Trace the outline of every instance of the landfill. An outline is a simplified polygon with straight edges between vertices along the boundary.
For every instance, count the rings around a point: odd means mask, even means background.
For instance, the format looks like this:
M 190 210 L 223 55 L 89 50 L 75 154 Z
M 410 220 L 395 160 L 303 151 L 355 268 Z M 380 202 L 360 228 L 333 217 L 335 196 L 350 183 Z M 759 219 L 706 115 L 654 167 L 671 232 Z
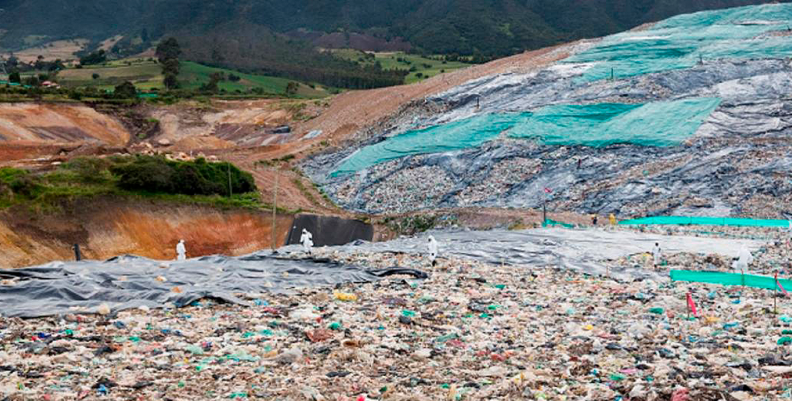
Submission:
M 728 265 L 744 245 L 756 255 L 751 272 L 790 277 L 788 232 L 760 227 L 719 227 L 705 233 L 691 227 L 663 226 L 637 229 L 618 227 L 606 229 L 542 229 L 511 232 L 436 231 L 387 243 L 361 243 L 313 249 L 314 258 L 364 270 L 391 271 L 395 274 L 361 282 L 339 280 L 319 286 L 296 285 L 287 291 L 229 290 L 236 303 L 208 295 L 180 305 L 169 303 L 123 308 L 43 312 L 39 318 L 0 317 L 0 400 L 245 399 L 286 400 L 482 400 L 505 399 L 564 400 L 772 400 L 792 398 L 790 347 L 792 343 L 792 300 L 779 291 L 669 281 L 670 269 L 731 271 Z M 429 234 L 438 239 L 440 257 L 432 268 L 425 243 Z M 306 262 L 299 245 L 280 249 L 278 258 Z M 652 267 L 650 251 L 656 241 L 664 249 L 662 266 Z M 606 267 L 605 271 L 586 272 L 573 266 L 583 260 Z M 162 274 L 136 262 L 119 269 L 139 269 L 150 275 Z M 23 280 L 4 278 L 1 289 L 24 285 Z M 425 272 L 426 276 L 399 274 L 395 267 Z M 208 260 L 192 259 L 184 263 L 211 265 Z M 241 281 L 215 283 L 233 289 Z
M 789 26 L 792 22 L 792 4 L 768 4 L 679 16 L 642 29 L 612 36 L 571 49 L 569 57 L 538 71 L 515 71 L 482 77 L 428 98 L 384 122 L 361 139 L 307 158 L 300 166 L 338 205 L 355 212 L 396 214 L 436 208 L 483 207 L 547 208 L 582 213 L 615 214 L 621 218 L 652 216 L 748 216 L 787 220 L 792 199 L 792 184 L 787 178 L 792 166 L 792 149 L 786 139 L 792 129 L 792 107 L 788 95 L 792 89 L 792 65 L 789 58 Z

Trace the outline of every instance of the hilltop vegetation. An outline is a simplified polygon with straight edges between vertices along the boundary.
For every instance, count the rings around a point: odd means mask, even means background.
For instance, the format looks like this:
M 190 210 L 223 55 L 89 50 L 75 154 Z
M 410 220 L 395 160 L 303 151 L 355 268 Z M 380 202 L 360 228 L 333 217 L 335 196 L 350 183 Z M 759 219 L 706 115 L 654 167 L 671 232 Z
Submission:
M 171 161 L 161 157 L 136 156 L 132 157 L 119 156 L 105 159 L 95 158 L 80 158 L 69 162 L 50 172 L 38 173 L 12 168 L 0 168 L 0 209 L 16 206 L 27 206 L 42 210 L 56 210 L 63 202 L 103 196 L 130 197 L 208 204 L 223 207 L 262 207 L 252 175 L 228 163 L 209 163 L 201 159 L 189 162 Z
M 423 60 L 417 65 L 429 64 L 422 71 L 414 64 L 390 63 L 385 59 L 379 63 L 359 62 L 335 55 L 325 49 L 350 47 L 359 50 L 375 50 L 366 47 L 406 49 L 415 56 L 452 55 L 479 62 L 585 37 L 596 37 L 628 29 L 645 22 L 659 20 L 672 15 L 700 10 L 763 3 L 769 0 L 383 0 L 363 2 L 347 0 L 126 0 L 7 0 L 0 12 L 0 50 L 30 49 L 36 45 L 42 51 L 57 40 L 87 40 L 88 44 L 78 55 L 85 65 L 137 55 L 173 36 L 182 44 L 179 59 L 217 68 L 319 84 L 333 88 L 367 89 L 413 82 L 438 73 L 445 68 Z M 163 78 L 169 88 L 177 88 L 177 70 L 164 71 Z M 260 86 L 252 81 L 244 88 L 232 84 L 218 85 L 222 89 L 239 91 Z M 106 86 L 113 82 L 97 82 Z
M 470 66 L 469 58 L 461 57 L 437 55 L 435 56 L 423 56 L 398 52 L 370 53 L 352 49 L 340 49 L 332 52 L 340 57 L 365 65 L 378 65 L 387 70 L 403 70 L 408 71 L 403 83 L 409 84 L 420 81 L 437 75 L 443 73 L 452 71 Z
M 401 37 L 410 42 L 416 51 L 428 54 L 450 54 L 500 56 L 583 37 L 601 36 L 681 13 L 770 2 L 766 0 L 507 0 L 388 0 L 366 1 L 336 0 L 168 0 L 6 0 L 0 15 L 0 25 L 6 31 L 0 39 L 0 48 L 16 49 L 63 38 L 81 37 L 100 42 L 119 33 L 130 39 L 121 47 L 139 46 L 143 41 L 181 32 L 197 38 L 204 34 L 210 35 L 196 43 L 201 48 L 213 45 L 212 38 L 240 36 L 245 50 L 248 43 L 261 41 L 270 42 L 267 46 L 275 50 L 282 45 L 290 45 L 287 40 L 273 39 L 261 32 L 276 34 L 291 32 L 301 28 L 322 32 L 359 32 L 386 39 Z M 244 38 L 252 35 L 262 36 L 254 41 Z M 300 47 L 296 56 L 308 57 Z

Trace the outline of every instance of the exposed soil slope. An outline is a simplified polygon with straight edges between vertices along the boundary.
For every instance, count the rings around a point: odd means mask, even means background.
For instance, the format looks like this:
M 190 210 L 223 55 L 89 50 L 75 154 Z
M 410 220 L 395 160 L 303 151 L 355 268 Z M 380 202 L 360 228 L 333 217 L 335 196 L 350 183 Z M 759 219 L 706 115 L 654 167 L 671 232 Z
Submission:
M 175 258 L 175 246 L 179 239 L 185 239 L 189 257 L 218 254 L 235 256 L 271 247 L 272 214 L 264 212 L 234 211 L 222 211 L 200 206 L 145 203 L 137 204 L 125 202 L 120 204 L 115 201 L 94 201 L 73 205 L 66 213 L 42 215 L 13 211 L 0 214 L 0 268 L 12 268 L 44 263 L 54 260 L 68 260 L 74 257 L 71 247 L 76 243 L 80 244 L 84 257 L 92 259 L 104 259 L 123 254 L 133 254 L 162 260 Z M 276 228 L 278 244 L 283 244 L 292 222 L 292 216 L 278 215 Z

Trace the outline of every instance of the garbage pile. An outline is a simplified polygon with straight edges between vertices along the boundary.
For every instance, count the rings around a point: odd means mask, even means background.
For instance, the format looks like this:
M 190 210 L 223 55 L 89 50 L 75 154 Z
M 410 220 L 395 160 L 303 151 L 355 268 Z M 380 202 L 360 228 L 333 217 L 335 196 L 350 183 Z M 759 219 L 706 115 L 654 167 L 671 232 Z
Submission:
M 615 35 L 541 71 L 513 72 L 477 79 L 427 99 L 426 104 L 413 106 L 414 119 L 405 118 L 405 112 L 384 123 L 365 140 L 307 159 L 301 168 L 339 204 L 350 210 L 373 213 L 399 213 L 439 207 L 508 207 L 539 208 L 548 200 L 551 210 L 615 213 L 622 217 L 665 215 L 787 217 L 792 185 L 786 178 L 792 165 L 788 138 L 792 131 L 792 106 L 787 95 L 792 89 L 792 65 L 784 55 L 789 47 L 788 38 L 769 33 L 787 31 L 792 19 L 792 5 L 774 4 L 680 16 L 644 31 Z M 529 167 L 516 174 L 503 174 L 516 165 Z M 547 197 L 545 187 L 554 192 Z
M 741 400 L 790 397 L 787 377 L 792 373 L 787 348 L 792 342 L 792 301 L 778 298 L 779 314 L 772 314 L 767 292 L 652 281 L 620 281 L 562 270 L 526 270 L 520 266 L 486 264 L 466 259 L 441 257 L 429 280 L 422 281 L 406 276 L 392 276 L 376 282 L 299 290 L 291 294 L 247 294 L 248 306 L 199 299 L 182 308 L 150 309 L 146 307 L 104 315 L 66 315 L 38 319 L 0 318 L 0 394 L 10 400 L 35 399 L 255 399 L 278 400 L 431 400 L 522 399 Z M 417 254 L 326 251 L 324 255 L 342 262 L 374 268 L 393 266 L 428 269 L 428 259 Z M 700 317 L 689 316 L 686 295 L 689 291 L 695 300 Z
M 0 397 L 10 400 L 164 399 L 367 400 L 483 400 L 498 399 L 575 400 L 742 400 L 791 398 L 792 359 L 787 349 L 792 343 L 792 299 L 780 297 L 773 302 L 770 291 L 629 277 L 621 279 L 549 266 L 535 268 L 526 249 L 514 249 L 518 242 L 533 238 L 551 248 L 590 252 L 583 244 L 600 242 L 597 262 L 616 269 L 620 256 L 635 254 L 634 249 L 661 236 L 640 233 L 549 229 L 518 232 L 511 238 L 498 238 L 502 233 L 432 232 L 441 245 L 437 266 L 431 267 L 424 236 L 389 243 L 313 249 L 316 258 L 375 271 L 396 267 L 431 273 L 424 279 L 397 273 L 371 282 L 351 282 L 279 292 L 231 291 L 241 301 L 233 304 L 214 297 L 195 299 L 179 308 L 169 304 L 83 314 L 68 312 L 30 319 L 0 317 Z M 663 236 L 665 268 L 707 269 L 706 262 L 683 254 L 698 254 L 704 244 L 728 260 L 741 240 Z M 495 248 L 523 257 L 498 263 L 491 262 Z M 759 250 L 777 257 L 782 247 L 764 245 Z M 477 254 L 471 245 L 487 237 L 491 240 Z M 301 259 L 298 245 L 281 250 Z M 696 308 L 694 313 L 687 300 L 688 294 Z M 257 279 L 235 279 L 253 284 Z

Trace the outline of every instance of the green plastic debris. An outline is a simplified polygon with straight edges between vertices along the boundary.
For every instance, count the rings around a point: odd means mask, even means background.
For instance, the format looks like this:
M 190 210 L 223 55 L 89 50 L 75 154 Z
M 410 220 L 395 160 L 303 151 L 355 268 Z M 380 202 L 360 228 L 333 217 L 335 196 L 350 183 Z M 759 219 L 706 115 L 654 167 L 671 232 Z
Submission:
M 231 399 L 242 398 L 246 398 L 248 397 L 247 393 L 243 392 L 234 392 L 236 393 L 231 393 L 229 397 Z
M 655 314 L 661 315 L 664 313 L 664 309 L 659 307 L 654 307 L 656 308 L 651 308 L 649 311 L 650 313 Z
M 403 316 L 408 317 L 412 317 L 416 316 L 416 313 L 412 311 L 408 310 L 403 310 L 402 313 Z
M 247 339 L 248 338 L 255 336 L 255 333 L 251 332 L 246 332 L 243 334 L 243 338 Z
M 506 288 L 506 285 L 504 284 L 498 284 L 494 286 L 496 288 L 500 290 L 502 290 Z
M 451 386 L 447 383 L 445 383 L 441 385 L 441 388 L 445 389 L 449 389 L 450 387 Z
M 342 324 L 339 322 L 333 322 L 328 326 L 330 330 L 338 331 L 342 330 Z
M 130 338 L 129 336 L 129 341 L 133 342 L 134 343 L 139 343 L 141 339 L 139 337 L 135 336 L 131 336 Z
M 788 335 L 792 334 L 792 330 L 790 330 L 786 329 L 788 330 L 783 330 L 781 334 L 784 335 Z
M 419 303 L 424 304 L 430 303 L 435 301 L 435 298 L 434 298 L 430 296 L 422 296 L 418 301 Z
M 491 316 L 486 313 L 482 313 L 478 316 L 481 318 L 485 318 L 483 319 L 489 318 L 491 318 L 489 317 Z
M 205 369 L 206 368 L 202 365 L 196 365 L 195 369 L 196 369 L 197 372 L 199 372 Z
M 457 333 L 452 333 L 438 337 L 435 341 L 438 342 L 443 343 L 453 339 L 457 339 L 459 337 Z
M 185 348 L 185 351 L 189 352 L 194 355 L 203 355 L 204 353 L 203 349 L 200 347 L 194 345 L 190 345 Z
M 183 388 L 185 387 L 185 383 L 183 381 L 179 381 L 178 386 L 179 388 Z
M 259 334 L 263 336 L 273 336 L 274 334 L 271 330 L 265 329 L 259 332 Z
M 625 379 L 626 378 L 624 375 L 616 373 L 613 373 L 609 375 L 609 379 L 613 381 L 621 381 Z
M 778 345 L 786 345 L 792 343 L 792 338 L 787 336 L 784 336 L 780 338 L 779 339 L 777 342 Z

